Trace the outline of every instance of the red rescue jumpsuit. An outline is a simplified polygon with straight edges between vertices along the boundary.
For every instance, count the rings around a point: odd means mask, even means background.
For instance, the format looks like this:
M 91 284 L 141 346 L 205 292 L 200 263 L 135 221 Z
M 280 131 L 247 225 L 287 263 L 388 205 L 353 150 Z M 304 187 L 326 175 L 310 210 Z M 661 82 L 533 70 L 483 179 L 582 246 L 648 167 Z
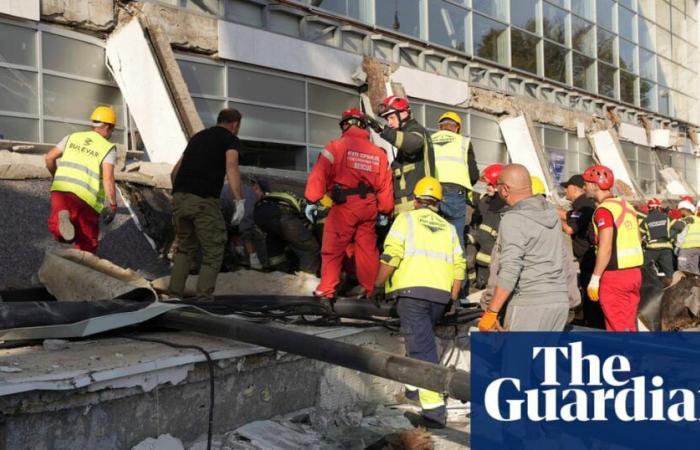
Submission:
M 321 253 L 322 259 L 321 280 L 315 292 L 318 296 L 330 298 L 335 295 L 346 250 L 350 244 L 354 243 L 356 271 L 359 282 L 368 295 L 372 292 L 379 265 L 375 226 L 377 213 L 390 214 L 394 207 L 392 179 L 385 151 L 369 142 L 369 131 L 352 126 L 339 138 L 328 143 L 320 155 L 309 176 L 305 191 L 305 197 L 310 202 L 317 202 L 326 193 L 332 191 L 336 185 L 343 189 L 356 189 L 361 184 L 366 185 L 370 191 L 363 200 L 360 194 L 349 195 L 344 203 L 334 204 L 330 211 L 324 228 Z

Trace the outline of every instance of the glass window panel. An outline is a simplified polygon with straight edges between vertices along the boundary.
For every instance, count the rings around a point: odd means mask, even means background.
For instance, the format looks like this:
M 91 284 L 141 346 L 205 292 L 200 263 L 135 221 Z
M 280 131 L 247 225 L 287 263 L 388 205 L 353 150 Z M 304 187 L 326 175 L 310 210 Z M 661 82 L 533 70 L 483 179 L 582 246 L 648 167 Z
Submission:
M 9 63 L 36 67 L 36 31 L 31 29 L 9 25 L 10 24 L 0 23 L 0 36 L 3 36 L 0 40 L 0 61 Z
M 619 34 L 623 37 L 628 39 L 632 41 L 636 41 L 636 16 L 633 11 L 623 7 L 618 7 L 619 29 Z
M 544 134 L 545 146 L 548 147 L 565 150 L 567 147 L 567 137 L 565 132 L 559 130 L 555 130 L 550 128 L 544 128 Z
M 393 1 L 382 1 L 376 2 L 375 11 L 376 25 L 415 37 L 420 37 L 420 0 L 395 0 Z
M 567 179 L 574 175 L 581 173 L 586 168 L 580 169 L 578 166 L 578 154 L 575 152 L 565 152 L 565 163 L 566 175 L 565 179 Z
M 670 91 L 664 87 L 663 89 L 659 88 L 658 91 L 658 107 L 657 109 L 660 114 L 666 115 L 670 115 Z
M 569 0 L 547 0 L 548 2 L 556 5 L 561 7 L 562 8 L 568 9 L 569 7 Z
M 257 27 L 262 27 L 263 5 L 252 3 L 246 0 L 227 0 L 225 6 L 226 10 L 225 15 L 226 20 L 242 23 Z
M 650 148 L 645 146 L 638 146 L 637 149 L 637 157 L 638 161 L 643 162 L 641 163 L 653 164 L 654 161 L 652 152 Z
M 655 18 L 657 24 L 667 29 L 670 29 L 671 23 L 671 19 L 670 15 L 671 13 L 670 9 L 670 5 L 662 0 L 656 0 L 655 3 L 656 9 Z
M 118 88 L 100 85 L 48 75 L 43 76 L 43 103 L 45 115 L 83 121 L 87 121 L 95 107 L 99 105 L 107 105 L 112 106 L 117 114 L 118 121 L 117 126 L 123 126 L 124 118 L 121 95 Z
M 511 0 L 511 13 L 510 15 L 512 24 L 518 27 L 534 33 L 537 31 L 537 0 Z M 546 28 L 546 21 L 545 23 L 545 30 Z
M 636 1 L 634 0 L 619 0 L 619 3 L 624 6 L 630 9 L 634 10 L 636 6 Z
M 656 30 L 656 45 L 657 53 L 665 56 L 670 57 L 672 49 L 671 44 L 671 35 L 669 32 L 657 27 Z
M 305 142 L 305 113 L 261 106 L 257 106 L 230 102 L 230 106 L 234 107 L 240 111 L 243 117 L 241 125 L 240 135 L 246 139 L 253 139 L 289 142 Z
M 642 79 L 640 82 L 640 106 L 646 109 L 656 110 L 656 86 L 653 82 L 646 80 Z
M 602 63 L 598 63 L 598 94 L 613 98 L 615 97 L 615 68 L 606 64 Z
M 566 84 L 567 78 L 567 49 L 552 43 L 545 41 L 544 44 L 544 68 L 546 77 Z
M 673 66 L 671 62 L 664 58 L 657 56 L 657 79 L 658 83 L 664 86 L 670 86 L 672 78 L 672 68 Z
M 303 81 L 235 68 L 229 68 L 228 79 L 228 93 L 229 97 L 273 104 L 303 108 L 305 107 L 305 90 Z
M 544 36 L 547 38 L 563 44 L 566 43 L 566 20 L 568 13 L 562 9 L 558 8 L 547 3 L 544 3 L 544 13 L 543 24 Z
M 602 60 L 610 63 L 614 63 L 614 50 L 615 35 L 600 28 L 598 28 L 597 32 L 598 42 L 597 40 L 598 52 L 598 58 Z
M 472 6 L 474 10 L 484 13 L 492 17 L 503 21 L 507 21 L 506 6 L 507 8 L 506 0 L 472 0 Z
M 682 40 L 675 36 L 674 35 L 672 39 L 673 51 L 673 59 L 677 62 L 685 65 L 689 65 L 689 61 L 684 60 L 686 59 L 688 53 L 687 44 Z
M 594 164 L 594 161 L 592 155 L 588 154 L 579 153 L 579 166 L 583 172 L 587 168 Z
M 638 162 L 637 167 L 638 173 L 638 177 L 649 180 L 649 179 L 653 180 L 654 174 L 653 166 L 651 165 Z
M 446 2 L 434 0 L 429 3 L 429 41 L 461 51 L 465 51 L 466 27 L 467 14 L 466 10 Z
M 682 12 L 675 8 L 671 8 L 671 30 L 676 34 L 685 39 L 687 39 L 687 25 Z
M 340 135 L 340 129 L 338 125 L 338 119 L 313 114 L 309 114 L 308 118 L 309 122 L 309 143 L 323 146 L 332 139 L 337 139 Z
M 484 166 L 495 162 L 508 163 L 508 158 L 507 149 L 505 144 L 501 143 L 479 140 L 481 139 L 472 139 L 473 149 L 474 147 L 475 159 L 480 166 Z
M 511 29 L 511 62 L 513 67 L 533 73 L 537 74 L 537 45 L 540 39 L 536 36 L 516 29 Z
M 635 86 L 636 76 L 632 74 L 628 73 L 624 71 L 620 71 L 620 97 L 622 101 L 632 104 L 635 104 Z
M 105 65 L 105 54 L 103 48 L 89 43 L 45 32 L 42 35 L 42 57 L 44 69 L 47 69 L 100 80 L 111 81 L 111 77 Z
M 614 24 L 614 18 L 613 14 L 614 4 L 613 0 L 596 0 L 596 9 L 597 25 L 605 28 L 610 31 L 615 31 Z
M 58 143 L 67 135 L 76 132 L 89 130 L 89 126 L 64 122 L 58 122 L 46 120 L 44 122 L 44 141 L 47 143 Z
M 300 17 L 295 14 L 288 13 L 284 11 L 278 11 L 273 9 L 268 12 L 267 19 L 267 27 L 272 30 L 287 35 L 297 37 L 300 35 L 300 24 L 299 26 Z
M 3 139 L 16 140 L 30 142 L 39 142 L 39 135 L 38 131 L 39 127 L 39 121 L 34 119 L 21 118 L 2 116 L 0 114 L 0 135 Z M 49 143 L 57 143 L 58 141 Z
M 574 86 L 593 92 L 595 92 L 595 60 L 574 52 L 572 61 L 573 65 L 573 78 Z
M 506 62 L 507 40 L 507 29 L 506 25 L 500 23 L 474 13 L 473 18 L 473 42 L 475 55 L 487 59 L 503 64 Z
M 655 50 L 655 32 L 654 25 L 652 22 L 645 20 L 640 17 L 638 22 L 639 28 L 639 44 L 651 50 Z
M 645 78 L 652 80 L 656 79 L 656 63 L 655 54 L 644 49 L 640 48 L 639 50 L 640 70 L 640 75 Z
M 204 64 L 188 61 L 179 60 L 178 64 L 191 94 L 202 94 L 218 96 L 223 96 L 223 85 L 222 81 L 224 67 Z
M 353 107 L 359 107 L 359 95 L 353 94 L 319 85 L 308 83 L 308 93 L 309 97 L 308 102 L 310 110 L 336 115 L 339 119 L 343 111 Z
M 595 57 L 596 53 L 595 42 L 595 28 L 593 23 L 586 21 L 574 16 L 572 19 L 572 47 L 576 50 L 589 56 Z
M 358 19 L 360 18 L 360 0 L 322 0 L 313 2 L 313 4 L 323 9 L 335 12 L 340 14 Z
M 619 64 L 620 68 L 624 69 L 630 72 L 637 72 L 636 55 L 636 45 L 631 42 L 624 39 L 619 39 Z
M 500 141 L 502 140 L 498 123 L 496 120 L 486 118 L 472 114 L 470 116 L 470 132 L 472 137 L 482 138 Z
M 594 0 L 571 0 L 571 9 L 574 14 L 592 21 L 595 19 L 594 10 L 593 8 Z
M 636 151 L 636 147 L 633 143 L 625 142 L 621 141 L 620 144 L 622 149 L 625 156 L 628 161 L 636 161 L 637 157 Z
M 209 127 L 215 125 L 218 114 L 226 105 L 223 101 L 204 99 L 193 97 L 193 100 L 197 111 L 205 127 Z
M 638 13 L 650 19 L 654 19 L 655 15 L 655 4 L 656 0 L 638 0 Z
M 0 67 L 0 110 L 34 114 L 38 113 L 38 93 L 37 74 L 33 72 L 4 68 Z
M 243 150 L 240 159 L 242 165 L 250 165 L 260 167 L 304 171 L 307 167 L 307 151 L 305 146 L 255 141 L 249 141 L 243 140 L 242 143 Z

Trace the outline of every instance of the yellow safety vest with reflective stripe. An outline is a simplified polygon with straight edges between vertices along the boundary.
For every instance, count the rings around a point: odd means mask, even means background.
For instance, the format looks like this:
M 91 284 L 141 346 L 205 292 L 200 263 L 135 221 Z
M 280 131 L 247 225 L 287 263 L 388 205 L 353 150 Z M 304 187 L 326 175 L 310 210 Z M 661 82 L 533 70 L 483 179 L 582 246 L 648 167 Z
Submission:
M 386 292 L 393 297 L 408 297 L 443 303 L 449 302 L 453 281 L 464 279 L 466 262 L 454 227 L 435 212 L 427 208 L 420 208 L 399 215 L 395 220 L 385 240 L 384 248 L 381 258 L 381 262 L 396 268 L 386 285 Z
M 680 249 L 687 249 L 700 248 L 700 221 L 697 217 L 693 216 L 689 216 L 690 221 L 685 225 L 688 229 L 686 233 L 682 244 L 681 245 Z
M 431 136 L 435 155 L 436 167 L 436 178 L 442 183 L 453 183 L 464 187 L 470 191 L 472 190 L 472 184 L 469 176 L 468 165 L 468 152 L 470 140 L 468 138 L 447 130 L 440 130 Z
M 63 154 L 57 163 L 58 168 L 54 176 L 51 191 L 70 192 L 77 196 L 99 213 L 101 212 L 104 206 L 104 191 L 101 179 L 101 166 L 104 159 L 115 145 L 94 131 L 73 133 L 69 136 Z
M 624 269 L 638 267 L 642 266 L 644 260 L 639 227 L 635 209 L 622 199 L 618 198 L 608 198 L 597 207 L 609 210 L 613 218 L 616 235 L 616 239 L 614 245 L 614 250 L 616 253 L 617 269 Z M 596 237 L 598 234 L 598 228 L 596 223 L 594 214 L 593 224 L 595 229 Z

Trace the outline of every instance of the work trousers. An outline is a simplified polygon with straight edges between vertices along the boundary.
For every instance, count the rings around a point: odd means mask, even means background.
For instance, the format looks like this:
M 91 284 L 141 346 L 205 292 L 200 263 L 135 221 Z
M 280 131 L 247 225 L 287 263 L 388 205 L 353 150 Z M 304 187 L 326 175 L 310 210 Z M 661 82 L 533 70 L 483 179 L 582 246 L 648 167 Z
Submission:
M 368 295 L 372 292 L 379 267 L 379 255 L 376 243 L 376 236 L 375 225 L 377 213 L 376 200 L 373 194 L 362 200 L 359 196 L 351 196 L 344 204 L 337 204 L 332 207 L 328 216 L 324 229 L 321 251 L 322 264 L 321 269 L 321 279 L 316 291 L 316 295 L 329 298 L 335 296 L 336 289 L 340 281 L 340 275 L 348 246 L 354 242 L 354 252 L 356 273 L 359 283 Z
M 446 305 L 429 301 L 405 297 L 399 297 L 397 305 L 397 310 L 400 320 L 400 331 L 405 341 L 406 353 L 408 357 L 436 364 L 440 363 L 435 340 L 434 327 L 445 311 Z M 422 415 L 431 420 L 444 424 L 446 420 L 446 406 L 444 396 L 440 393 L 407 385 L 407 396 L 412 397 L 417 389 L 422 411 Z
M 579 286 L 581 294 L 584 322 L 587 327 L 601 329 L 605 329 L 605 321 L 600 302 L 593 301 L 588 297 L 587 288 L 594 270 L 595 260 L 595 255 L 590 256 L 585 256 L 579 260 L 579 275 L 578 273 Z
M 641 270 L 636 268 L 616 270 L 606 270 L 600 279 L 599 299 L 605 319 L 606 331 L 637 331 L 637 313 L 640 300 L 641 278 Z
M 466 223 L 466 197 L 467 193 L 466 188 L 455 185 L 447 185 L 443 184 L 443 198 L 440 204 L 440 214 L 455 228 L 463 253 L 466 258 L 466 250 L 464 238 L 467 226 Z M 469 279 L 465 272 L 465 276 L 462 288 L 465 290 Z
M 690 248 L 688 249 L 680 249 L 678 257 L 678 270 L 691 273 L 700 274 L 699 264 L 700 260 L 700 248 Z
M 99 215 L 94 209 L 73 193 L 56 191 L 52 191 L 50 197 L 51 209 L 48 221 L 48 228 L 55 240 L 63 242 L 59 229 L 58 213 L 62 210 L 67 210 L 69 215 L 70 220 L 74 227 L 75 231 L 75 237 L 73 243 L 75 248 L 92 253 L 96 253 L 98 243 L 99 231 Z
M 178 244 L 171 275 L 169 294 L 180 298 L 184 297 L 186 280 L 190 270 L 190 261 L 195 260 L 197 249 L 201 247 L 202 259 L 196 291 L 196 295 L 199 300 L 213 299 L 216 280 L 222 264 L 227 236 L 226 229 L 218 198 L 205 198 L 189 193 L 178 192 L 173 195 L 173 212 L 176 238 Z
M 256 204 L 254 215 L 254 220 L 257 226 L 267 234 L 266 242 L 269 256 L 284 254 L 288 247 L 295 254 L 299 261 L 299 270 L 316 275 L 320 267 L 320 246 L 310 230 L 303 223 L 298 213 L 290 208 L 268 201 Z
M 652 249 L 646 248 L 644 254 L 645 258 L 645 262 L 652 261 L 655 265 L 660 276 L 670 277 L 674 274 L 673 267 L 673 253 L 671 249 Z
M 490 275 L 490 271 L 489 266 L 485 266 L 478 262 L 476 262 L 476 280 L 474 285 L 476 289 L 484 289 L 488 284 L 489 277 Z
M 541 303 L 518 303 L 517 298 L 513 298 L 507 306 L 504 323 L 504 327 L 510 331 L 563 331 L 568 319 L 569 307 L 568 297 L 566 292 L 552 293 L 540 297 Z

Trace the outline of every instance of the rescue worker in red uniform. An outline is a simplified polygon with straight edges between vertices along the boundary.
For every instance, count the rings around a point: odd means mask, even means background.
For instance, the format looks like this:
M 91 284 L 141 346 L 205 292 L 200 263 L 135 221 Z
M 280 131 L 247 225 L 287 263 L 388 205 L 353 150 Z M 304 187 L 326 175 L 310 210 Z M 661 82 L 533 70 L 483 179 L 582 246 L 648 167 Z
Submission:
M 340 280 L 341 270 L 347 247 L 353 243 L 357 278 L 366 295 L 371 295 L 378 269 L 379 257 L 376 241 L 375 225 L 379 215 L 390 215 L 394 207 L 392 180 L 386 153 L 370 142 L 365 115 L 355 107 L 344 112 L 340 124 L 342 136 L 326 145 L 309 175 L 304 195 L 309 204 L 307 211 L 314 208 L 325 194 L 329 193 L 333 201 L 324 229 L 321 252 L 322 262 L 320 283 L 314 292 L 315 296 L 327 299 L 333 299 Z
M 610 331 L 637 331 L 637 312 L 639 303 L 642 277 L 640 268 L 644 261 L 641 239 L 636 212 L 634 208 L 624 200 L 613 196 L 611 190 L 614 184 L 614 177 L 610 168 L 600 165 L 593 165 L 584 172 L 583 177 L 586 184 L 586 195 L 596 200 L 598 206 L 594 213 L 593 222 L 597 246 L 596 259 L 593 274 L 587 288 L 588 297 L 594 301 L 600 301 L 605 320 L 606 329 Z

